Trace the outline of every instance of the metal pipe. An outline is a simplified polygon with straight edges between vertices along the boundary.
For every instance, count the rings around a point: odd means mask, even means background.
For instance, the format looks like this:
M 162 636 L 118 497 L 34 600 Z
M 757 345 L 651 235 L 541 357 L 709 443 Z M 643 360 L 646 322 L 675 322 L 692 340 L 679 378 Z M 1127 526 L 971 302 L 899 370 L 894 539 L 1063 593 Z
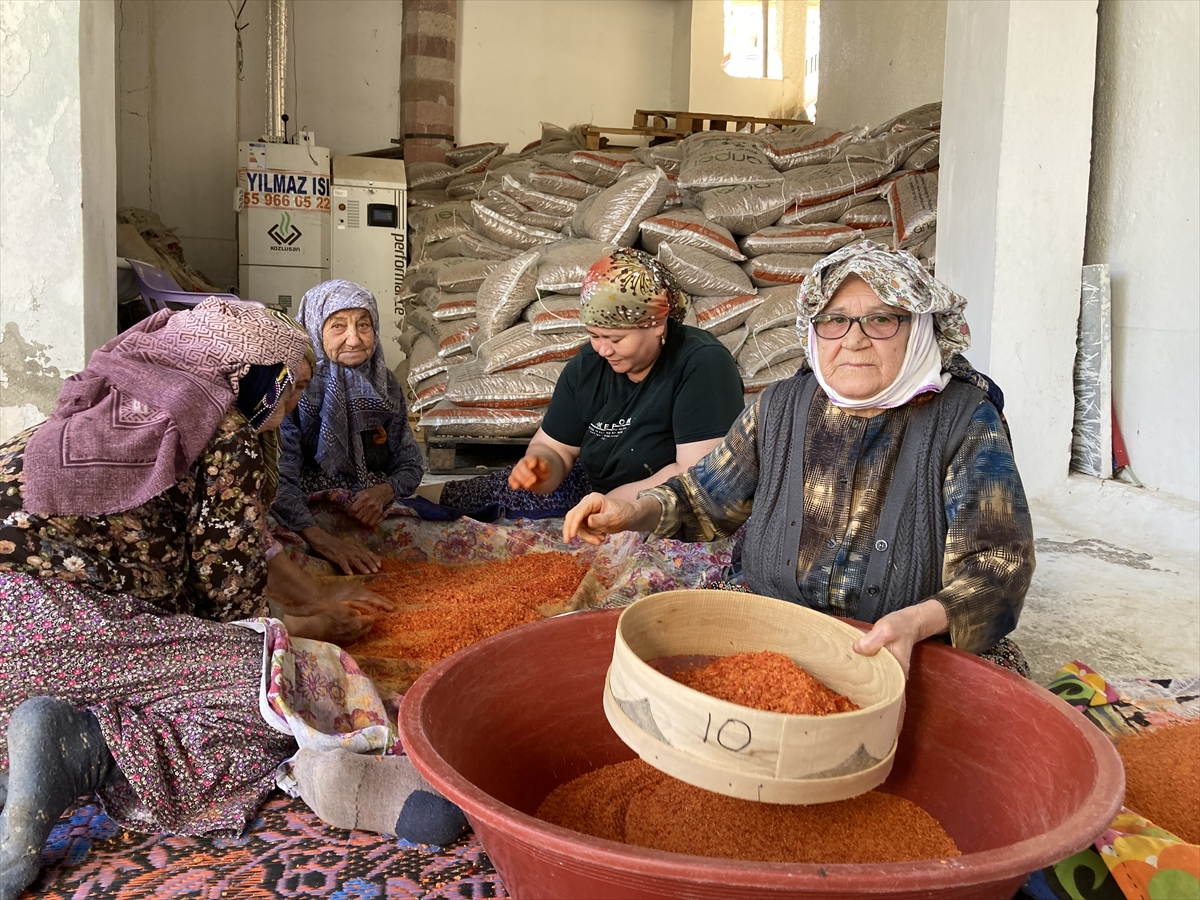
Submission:
M 286 143 L 286 127 L 281 118 L 285 110 L 287 59 L 287 13 L 286 0 L 267 0 L 266 55 L 267 67 L 264 142 Z

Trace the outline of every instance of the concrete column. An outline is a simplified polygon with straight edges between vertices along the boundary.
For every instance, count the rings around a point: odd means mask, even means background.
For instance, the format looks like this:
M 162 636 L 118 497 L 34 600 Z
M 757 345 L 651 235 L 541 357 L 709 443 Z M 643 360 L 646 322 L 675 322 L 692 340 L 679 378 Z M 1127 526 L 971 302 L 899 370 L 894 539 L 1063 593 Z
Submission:
M 1073 415 L 1072 377 L 1087 213 L 1096 53 L 1097 0 L 994 0 L 984 3 L 950 0 L 947 10 L 939 210 L 937 275 L 969 300 L 967 317 L 975 339 L 968 358 L 997 381 L 1007 396 L 1006 410 L 1026 491 L 1037 497 L 1067 479 Z
M 401 122 L 405 161 L 444 161 L 444 153 L 454 144 L 455 62 L 457 30 L 457 0 L 403 0 L 401 74 Z
M 91 352 L 116 333 L 115 233 L 116 187 L 114 4 L 109 0 L 74 3 L 51 0 L 0 0 L 0 440 L 44 418 L 52 409 L 63 378 L 83 368 Z

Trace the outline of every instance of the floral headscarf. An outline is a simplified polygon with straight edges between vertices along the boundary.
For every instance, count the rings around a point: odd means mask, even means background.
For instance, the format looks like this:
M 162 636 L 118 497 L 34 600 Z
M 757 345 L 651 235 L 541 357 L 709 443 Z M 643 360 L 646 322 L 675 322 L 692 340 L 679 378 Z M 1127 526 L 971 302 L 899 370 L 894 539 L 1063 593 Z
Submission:
M 359 434 L 384 426 L 399 411 L 391 398 L 388 370 L 379 336 L 379 322 L 376 300 L 369 290 L 348 280 L 330 280 L 317 285 L 304 294 L 298 314 L 299 321 L 306 328 L 316 350 L 317 364 L 313 379 L 299 402 L 299 414 L 302 438 L 307 446 L 315 446 L 315 460 L 327 475 L 350 477 L 365 487 L 369 478 Z M 357 367 L 351 368 L 332 362 L 323 349 L 322 332 L 325 321 L 336 312 L 358 308 L 369 310 L 376 338 L 371 357 Z
M 653 327 L 669 318 L 682 321 L 686 312 L 687 298 L 671 274 L 659 260 L 639 250 L 620 249 L 602 258 L 589 269 L 582 282 L 580 319 L 586 325 L 605 328 Z
M 831 301 L 834 294 L 848 276 L 857 275 L 866 282 L 884 303 L 916 313 L 932 313 L 936 340 L 944 363 L 954 355 L 964 352 L 970 345 L 970 331 L 963 314 L 967 301 L 929 274 L 914 256 L 906 250 L 895 251 L 873 241 L 865 240 L 847 246 L 829 255 L 816 264 L 799 288 L 797 326 L 800 338 L 810 365 L 813 359 L 808 346 L 810 320 Z

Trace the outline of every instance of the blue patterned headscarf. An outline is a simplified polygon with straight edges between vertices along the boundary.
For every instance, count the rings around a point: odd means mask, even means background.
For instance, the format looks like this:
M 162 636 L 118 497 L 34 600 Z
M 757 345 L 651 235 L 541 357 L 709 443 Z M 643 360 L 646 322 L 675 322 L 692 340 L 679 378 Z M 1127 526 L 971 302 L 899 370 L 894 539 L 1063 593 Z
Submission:
M 317 364 L 313 379 L 300 400 L 298 407 L 303 444 L 316 447 L 316 462 L 327 475 L 349 477 L 364 487 L 367 483 L 367 472 L 360 435 L 384 426 L 398 411 L 390 398 L 387 368 L 380 340 L 377 304 L 371 292 L 359 285 L 345 280 L 330 280 L 313 287 L 302 298 L 297 318 L 312 339 L 317 355 Z M 346 309 L 367 309 L 371 315 L 375 336 L 374 351 L 365 362 L 353 369 L 331 361 L 323 348 L 322 331 L 325 321 L 333 314 Z

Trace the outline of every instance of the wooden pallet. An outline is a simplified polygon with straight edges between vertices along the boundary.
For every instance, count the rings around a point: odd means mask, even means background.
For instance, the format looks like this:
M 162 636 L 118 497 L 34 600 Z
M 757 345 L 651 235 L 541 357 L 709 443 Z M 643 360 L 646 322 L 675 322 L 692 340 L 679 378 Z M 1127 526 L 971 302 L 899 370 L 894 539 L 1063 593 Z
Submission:
M 686 135 L 667 129 L 644 127 L 625 128 L 621 127 L 606 127 L 589 125 L 584 127 L 583 131 L 585 142 L 585 148 L 589 150 L 601 150 L 603 144 L 605 148 L 622 149 L 630 149 L 629 145 L 619 145 L 608 142 L 602 135 L 611 135 L 649 137 L 651 144 L 678 139 Z
M 808 119 L 703 113 L 684 111 L 656 110 L 639 110 L 635 111 L 633 123 L 635 128 L 655 129 L 683 136 L 702 131 L 727 131 L 732 122 L 735 132 L 748 128 L 751 132 L 759 130 L 756 126 L 774 125 L 781 127 L 797 124 L 806 123 Z
M 482 471 L 497 471 L 515 462 L 515 458 L 501 464 L 491 464 L 459 465 L 459 451 L 473 447 L 482 448 L 490 446 L 498 451 L 507 450 L 506 456 L 513 457 L 520 453 L 528 446 L 530 438 L 452 436 L 437 436 L 427 433 L 425 439 L 430 474 L 470 473 L 478 475 Z

